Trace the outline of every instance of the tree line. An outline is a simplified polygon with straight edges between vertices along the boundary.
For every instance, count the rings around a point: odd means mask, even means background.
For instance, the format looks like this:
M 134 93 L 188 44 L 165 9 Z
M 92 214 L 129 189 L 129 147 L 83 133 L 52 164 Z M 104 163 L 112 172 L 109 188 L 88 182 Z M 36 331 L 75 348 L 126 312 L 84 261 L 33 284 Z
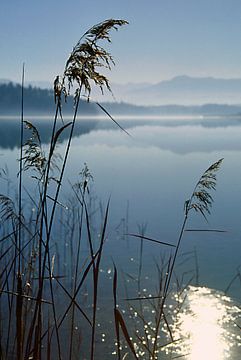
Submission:
M 26 113 L 35 111 L 35 113 L 48 114 L 54 111 L 54 95 L 53 90 L 48 89 L 44 89 L 33 87 L 30 85 L 24 89 L 24 108 Z M 11 82 L 6 83 L 0 84 L 0 114 L 18 114 L 21 106 L 21 84 L 15 84 Z M 88 103 L 85 101 L 81 101 L 81 109 L 82 113 L 92 114 L 94 115 L 98 112 L 94 104 Z M 63 104 L 64 111 L 68 112 L 72 111 L 73 107 L 73 97 L 69 97 L 67 102 Z

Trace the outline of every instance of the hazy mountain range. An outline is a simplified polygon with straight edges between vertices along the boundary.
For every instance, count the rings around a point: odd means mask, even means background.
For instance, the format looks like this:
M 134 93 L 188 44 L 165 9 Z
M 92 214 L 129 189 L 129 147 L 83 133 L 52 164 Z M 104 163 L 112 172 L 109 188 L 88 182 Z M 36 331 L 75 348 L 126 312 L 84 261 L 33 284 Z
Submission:
M 155 84 L 147 83 L 135 83 L 119 84 L 113 83 L 111 86 L 113 91 L 114 97 L 109 93 L 105 92 L 104 96 L 98 91 L 93 91 L 92 95 L 95 100 L 102 101 L 108 101 L 125 102 L 138 105 L 168 105 L 172 104 L 185 105 L 200 105 L 208 103 L 225 104 L 241 104 L 241 79 L 237 78 L 233 79 L 227 79 L 208 77 L 192 77 L 184 75 L 175 77 L 169 80 L 161 81 Z M 25 83 L 34 87 L 45 88 L 52 88 L 52 84 L 45 81 L 33 81 Z
M 241 104 L 241 79 L 221 79 L 209 77 L 202 78 L 200 77 L 179 76 L 170 80 L 162 81 L 155 84 L 129 84 L 123 85 L 113 84 L 112 88 L 117 101 L 122 101 L 140 105 L 168 105 L 172 104 L 187 105 L 200 105 L 208 103 L 227 104 Z
M 154 84 L 145 83 L 131 84 L 111 84 L 115 97 L 106 92 L 104 96 L 99 93 L 93 91 L 92 95 L 92 99 L 105 104 L 107 110 L 114 114 L 132 115 L 137 114 L 163 115 L 164 114 L 199 114 L 208 115 L 237 114 L 241 114 L 241 79 L 219 79 L 210 77 L 202 78 L 197 78 L 186 76 L 179 76 L 170 80 L 164 81 Z M 26 82 L 25 97 L 26 111 L 45 112 L 54 109 L 53 97 L 53 93 L 51 84 L 46 82 Z M 16 84 L 4 79 L 0 79 L 0 113 L 13 112 L 19 109 L 20 99 L 20 85 Z M 98 107 L 88 104 L 81 109 L 85 112 L 94 114 L 98 112 Z M 66 107 L 67 111 L 71 111 L 72 107 L 72 101 L 70 100 Z

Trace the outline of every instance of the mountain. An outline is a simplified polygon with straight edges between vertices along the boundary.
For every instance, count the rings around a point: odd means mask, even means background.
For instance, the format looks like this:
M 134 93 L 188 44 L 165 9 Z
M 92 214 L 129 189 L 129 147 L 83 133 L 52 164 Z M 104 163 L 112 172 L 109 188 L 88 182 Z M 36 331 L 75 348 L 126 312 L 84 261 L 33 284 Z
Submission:
M 241 102 L 241 79 L 219 79 L 210 77 L 202 78 L 195 78 L 187 76 L 178 76 L 169 81 L 165 81 L 152 85 L 145 89 L 141 89 L 137 92 L 138 96 L 148 94 L 148 98 L 162 99 L 165 104 L 170 103 L 176 103 L 185 105 L 211 103 L 229 103 L 233 104 Z
M 164 105 L 152 106 L 154 105 L 147 106 L 135 105 L 122 102 L 119 103 L 115 102 L 106 102 L 101 104 L 108 112 L 114 115 L 123 116 L 121 115 L 130 116 L 143 116 L 147 117 L 170 116 L 190 116 L 207 117 L 211 116 L 218 117 L 223 116 L 240 117 L 241 113 L 241 105 L 214 104 L 194 105 Z
M 153 116 L 168 115 L 234 115 L 241 114 L 241 79 L 192 78 L 187 76 L 180 76 L 168 81 L 163 81 L 156 84 L 127 84 L 121 85 L 115 84 L 113 87 L 116 97 L 100 96 L 93 92 L 92 98 L 99 101 L 110 114 L 115 115 L 149 115 Z M 30 86 L 26 86 L 24 90 L 24 110 L 25 114 L 39 115 L 54 113 L 55 106 L 54 101 L 53 90 Z M 19 114 L 21 101 L 21 85 L 13 83 L 7 80 L 0 80 L 0 115 L 14 115 Z M 81 101 L 81 105 L 80 110 L 81 114 L 92 115 L 103 114 L 98 106 L 92 102 Z M 63 112 L 66 114 L 73 112 L 73 98 L 69 96 L 66 104 L 63 100 Z M 120 100 L 126 99 L 126 102 Z
M 116 100 L 140 105 L 168 105 L 172 104 L 187 105 L 201 105 L 206 103 L 229 104 L 241 104 L 241 79 L 225 79 L 209 77 L 192 77 L 184 75 L 175 77 L 172 79 L 159 82 L 155 84 L 129 84 L 123 85 L 113 84 L 112 88 Z M 96 94 L 95 95 L 100 102 L 102 98 Z M 108 97 L 109 102 L 114 100 L 109 97 Z
M 94 87 L 90 98 L 99 102 L 122 102 L 139 105 L 149 105 L 153 106 L 162 105 L 170 105 L 175 104 L 188 106 L 189 105 L 202 105 L 208 103 L 236 105 L 241 103 L 241 78 L 227 79 L 208 77 L 192 77 L 184 75 L 182 76 L 177 76 L 171 79 L 158 82 L 153 84 L 144 82 L 142 83 L 127 83 L 125 84 L 111 83 L 113 94 L 105 91 L 104 95 Z M 28 81 L 24 86 L 36 89 L 41 89 L 44 91 L 50 91 L 53 87 L 52 83 L 45 81 Z M 6 85 L 12 82 L 6 79 L 0 79 L 0 85 Z M 11 83 L 16 86 L 18 84 Z

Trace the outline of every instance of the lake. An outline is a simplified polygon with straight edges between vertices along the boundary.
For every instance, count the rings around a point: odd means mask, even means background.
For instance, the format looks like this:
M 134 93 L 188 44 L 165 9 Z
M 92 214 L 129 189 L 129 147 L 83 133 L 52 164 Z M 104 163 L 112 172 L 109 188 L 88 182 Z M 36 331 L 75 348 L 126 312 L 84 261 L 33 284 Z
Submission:
M 178 320 L 179 328 L 172 331 L 186 333 L 189 340 L 191 329 L 187 330 L 188 319 L 186 314 L 199 314 L 204 323 L 214 312 L 207 313 L 202 319 L 202 309 L 210 303 L 210 311 L 215 308 L 221 309 L 211 326 L 214 339 L 213 344 L 220 339 L 219 344 L 210 359 L 240 359 L 238 330 L 233 328 L 233 321 L 239 317 L 237 307 L 241 293 L 240 275 L 241 233 L 241 117 L 119 117 L 115 119 L 128 131 L 130 137 L 109 120 L 101 117 L 87 119 L 79 118 L 73 139 L 60 202 L 64 204 L 71 184 L 78 180 L 78 174 L 86 162 L 94 180 L 90 182 L 91 195 L 96 208 L 101 203 L 104 209 L 110 197 L 110 210 L 108 222 L 108 238 L 105 245 L 105 254 L 102 263 L 104 298 L 108 304 L 111 296 L 111 286 L 108 281 L 113 277 L 113 260 L 119 270 L 130 275 L 129 281 L 138 273 L 140 254 L 140 239 L 128 235 L 142 232 L 147 237 L 175 245 L 183 222 L 185 201 L 189 199 L 198 180 L 204 171 L 213 163 L 222 158 L 224 159 L 217 176 L 217 190 L 211 193 L 214 200 L 208 222 L 199 214 L 193 211 L 189 215 L 187 227 L 182 242 L 176 268 L 177 275 L 183 274 L 185 285 L 190 283 L 191 287 L 187 289 L 189 298 Z M 18 126 L 15 118 L 1 118 L 0 157 L 1 167 L 7 166 L 11 182 L 1 181 L 1 192 L 13 191 L 17 178 L 19 152 L 18 145 Z M 143 245 L 142 270 L 143 288 L 155 295 L 156 283 L 156 265 L 162 256 L 170 251 L 167 247 L 146 241 Z M 38 126 L 43 142 L 47 143 L 50 131 L 48 118 L 27 118 Z M 190 339 L 184 350 L 178 345 L 173 351 L 178 355 L 188 354 L 185 359 L 199 359 L 196 354 L 200 352 L 200 344 L 190 348 Z M 34 189 L 36 182 L 25 174 L 25 183 L 28 189 Z M 64 136 L 58 146 L 58 153 L 62 153 L 66 145 Z M 137 296 L 136 288 L 130 284 L 129 296 Z M 120 285 L 120 298 L 125 298 L 124 286 Z M 193 297 L 199 301 L 199 309 L 193 307 Z M 234 334 L 232 339 L 226 336 L 229 331 Z M 196 333 L 206 332 L 197 326 Z M 200 359 L 208 356 L 201 353 Z M 231 344 L 227 351 L 227 343 Z

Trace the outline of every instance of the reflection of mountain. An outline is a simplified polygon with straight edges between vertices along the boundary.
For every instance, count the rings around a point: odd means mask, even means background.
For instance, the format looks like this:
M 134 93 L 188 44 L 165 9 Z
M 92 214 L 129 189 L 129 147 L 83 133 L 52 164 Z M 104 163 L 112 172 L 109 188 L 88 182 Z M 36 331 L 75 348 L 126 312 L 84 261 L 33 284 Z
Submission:
M 173 128 L 177 127 L 182 128 L 189 126 L 197 126 L 203 128 L 218 129 L 228 127 L 241 127 L 241 117 L 212 117 L 208 118 L 196 117 L 197 118 L 174 117 L 152 118 L 148 116 L 144 118 L 134 118 L 116 119 L 124 129 L 126 129 L 131 133 L 138 128 L 143 128 L 147 126 L 151 129 L 156 127 L 161 128 Z M 19 146 L 20 128 L 19 120 L 11 118 L 6 119 L 2 118 L 0 120 L 0 147 L 12 149 L 15 147 Z M 74 133 L 74 137 L 78 137 L 95 131 L 110 130 L 121 130 L 109 119 L 98 120 L 98 118 L 89 118 L 87 119 L 79 119 L 76 123 Z M 40 118 L 32 120 L 28 118 L 39 131 L 42 143 L 49 143 L 52 127 L 52 122 L 50 118 Z M 65 130 L 62 134 L 60 140 L 61 143 L 68 138 L 69 130 Z M 31 136 L 31 132 L 29 130 L 25 130 L 25 140 Z M 61 126 L 62 122 L 59 122 L 59 126 Z M 68 119 L 64 122 L 67 123 Z
M 99 122 L 95 130 L 86 135 L 82 136 L 77 142 L 79 146 L 85 148 L 95 146 L 103 146 L 118 151 L 122 148 L 136 148 L 138 153 L 140 149 L 158 149 L 178 154 L 201 153 L 207 153 L 218 152 L 220 157 L 223 157 L 225 151 L 241 151 L 241 144 L 240 140 L 241 134 L 241 120 L 230 119 L 222 120 L 221 125 L 218 119 L 206 119 L 204 122 L 197 119 L 161 120 L 148 120 L 126 121 L 126 120 L 121 123 L 128 131 L 132 135 L 130 137 L 118 130 L 110 128 L 111 122 L 107 129 L 107 122 Z M 128 152 L 124 151 L 125 155 Z
M 19 146 L 20 132 L 20 127 L 19 120 L 9 118 L 8 120 L 0 119 L 0 148 L 7 148 L 12 149 Z M 40 134 L 41 139 L 42 143 L 48 143 L 50 139 L 52 128 L 52 121 L 49 119 L 39 119 L 31 121 L 34 126 L 36 126 Z M 74 133 L 74 136 L 79 136 L 88 133 L 94 129 L 98 123 L 98 119 L 93 119 L 83 120 L 81 119 L 76 122 Z M 63 141 L 67 139 L 69 134 L 68 129 L 61 134 L 60 141 Z M 24 131 L 25 136 L 25 140 L 31 136 L 31 132 L 28 130 Z M 60 122 L 60 127 L 62 124 Z
M 239 127 L 241 126 L 241 116 L 228 117 L 222 116 L 224 117 L 179 117 L 175 116 L 171 117 L 164 117 L 159 118 L 151 117 L 145 116 L 147 117 L 141 118 L 136 117 L 127 119 L 128 117 L 121 119 L 116 118 L 123 128 L 130 129 L 139 127 L 146 126 L 152 127 L 153 126 L 174 128 L 176 127 L 193 126 L 199 126 L 203 128 L 212 128 Z M 95 130 L 113 130 L 118 129 L 114 123 L 108 119 L 97 122 Z
M 76 123 L 74 134 L 75 140 L 75 144 L 86 147 L 98 144 L 114 148 L 125 145 L 128 147 L 147 147 L 151 146 L 176 153 L 206 152 L 232 150 L 233 151 L 240 151 L 241 147 L 240 138 L 241 118 L 208 118 L 204 119 L 198 118 L 168 118 L 156 119 L 148 118 L 122 119 L 118 120 L 123 127 L 131 134 L 131 138 L 121 131 L 113 122 L 108 119 L 103 120 L 93 119 L 79 119 Z M 18 120 L 9 118 L 9 120 L 0 119 L 0 148 L 5 149 L 12 149 L 19 146 L 19 138 L 20 128 Z M 49 141 L 52 128 L 52 120 L 40 119 L 34 120 L 33 124 L 37 127 L 41 137 L 42 143 L 46 144 Z M 65 131 L 60 138 L 60 143 L 67 139 L 69 132 Z M 25 130 L 25 140 L 31 136 L 30 130 Z M 58 126 L 62 126 L 61 121 Z

